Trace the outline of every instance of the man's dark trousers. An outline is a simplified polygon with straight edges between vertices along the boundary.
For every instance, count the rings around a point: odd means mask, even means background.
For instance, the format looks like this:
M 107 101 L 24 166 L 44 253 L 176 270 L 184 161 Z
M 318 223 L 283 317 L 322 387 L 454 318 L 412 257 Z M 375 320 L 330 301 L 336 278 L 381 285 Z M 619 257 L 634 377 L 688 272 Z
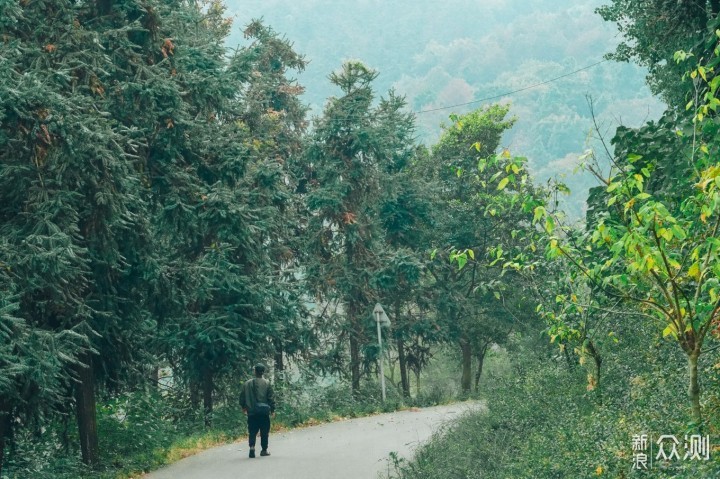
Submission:
M 261 440 L 261 448 L 265 451 L 268 447 L 270 424 L 270 417 L 265 415 L 249 415 L 248 418 L 249 440 L 249 446 L 251 449 L 255 447 L 257 433 L 260 432 Z

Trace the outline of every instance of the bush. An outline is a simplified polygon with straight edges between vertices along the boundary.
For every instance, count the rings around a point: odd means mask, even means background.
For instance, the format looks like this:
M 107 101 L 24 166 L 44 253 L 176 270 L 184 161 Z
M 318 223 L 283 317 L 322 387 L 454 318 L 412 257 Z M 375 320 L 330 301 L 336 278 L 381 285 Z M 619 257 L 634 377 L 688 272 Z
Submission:
M 488 404 L 487 411 L 468 413 L 421 448 L 411 462 L 397 461 L 394 477 L 405 479 L 536 478 L 634 477 L 632 467 L 632 435 L 649 433 L 656 439 L 661 434 L 674 434 L 681 442 L 687 431 L 689 418 L 684 382 L 682 357 L 673 344 L 657 342 L 643 349 L 636 344 L 618 345 L 616 349 L 606 351 L 606 374 L 599 388 L 588 388 L 585 368 L 578 366 L 572 368 L 548 354 L 529 348 L 516 348 L 510 374 L 487 376 L 483 395 Z M 651 470 L 642 472 L 638 477 L 679 478 L 720 477 L 720 458 L 716 451 L 710 462 L 673 461 L 666 466 L 655 465 Z M 677 364 L 672 375 L 657 373 L 659 360 Z M 715 389 L 706 388 L 707 405 L 717 403 L 719 383 L 714 381 Z M 708 431 L 717 442 L 717 417 L 711 417 Z

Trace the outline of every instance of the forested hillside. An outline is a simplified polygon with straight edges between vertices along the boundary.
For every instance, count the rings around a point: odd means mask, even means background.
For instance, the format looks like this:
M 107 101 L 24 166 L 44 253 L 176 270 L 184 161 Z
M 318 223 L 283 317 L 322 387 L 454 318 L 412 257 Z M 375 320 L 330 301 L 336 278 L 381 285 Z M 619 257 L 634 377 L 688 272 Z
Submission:
M 614 0 L 593 12 L 595 4 L 542 1 L 436 2 L 265 2 L 257 13 L 250 4 L 181 0 L 0 0 L 0 479 L 130 478 L 211 446 L 244 438 L 247 430 L 240 394 L 255 364 L 263 362 L 276 393 L 276 429 L 468 399 L 483 399 L 483 408 L 461 419 L 406 461 L 387 451 L 399 478 L 718 477 L 720 418 L 720 75 L 720 3 Z M 578 158 L 586 179 L 547 177 L 572 171 Z M 666 457 L 661 442 L 673 440 L 679 452 Z M 641 82 L 644 72 L 662 110 Z M 451 106 L 497 95 L 493 101 Z
M 576 170 L 578 158 L 587 148 L 597 146 L 588 96 L 592 97 L 597 120 L 603 135 L 610 137 L 617 126 L 637 127 L 645 121 L 658 118 L 663 108 L 662 102 L 652 96 L 645 83 L 646 70 L 634 64 L 606 62 L 573 74 L 577 70 L 600 62 L 620 41 L 616 25 L 604 21 L 594 10 L 604 2 L 596 0 L 570 2 L 554 0 L 510 1 L 454 1 L 443 3 L 442 7 L 430 0 L 389 2 L 375 1 L 340 2 L 324 1 L 297 2 L 281 0 L 258 2 L 231 0 L 227 4 L 240 25 L 256 17 L 262 17 L 290 40 L 309 62 L 306 71 L 297 76 L 306 89 L 303 98 L 317 115 L 328 96 L 334 94 L 326 75 L 344 60 L 359 59 L 381 72 L 375 84 L 380 92 L 393 88 L 407 99 L 410 109 L 417 114 L 417 135 L 426 145 L 436 141 L 450 113 L 465 113 L 493 102 L 511 102 L 511 115 L 517 116 L 517 123 L 503 136 L 502 146 L 528 157 L 530 168 L 539 183 L 562 174 L 574 193 L 564 204 L 574 217 L 581 217 L 587 189 L 593 184 L 591 176 Z M 241 29 L 235 29 L 226 42 L 230 47 L 243 43 Z M 509 95 L 505 93 L 532 86 L 568 74 L 560 80 Z M 452 109 L 445 107 L 483 99 L 493 99 Z

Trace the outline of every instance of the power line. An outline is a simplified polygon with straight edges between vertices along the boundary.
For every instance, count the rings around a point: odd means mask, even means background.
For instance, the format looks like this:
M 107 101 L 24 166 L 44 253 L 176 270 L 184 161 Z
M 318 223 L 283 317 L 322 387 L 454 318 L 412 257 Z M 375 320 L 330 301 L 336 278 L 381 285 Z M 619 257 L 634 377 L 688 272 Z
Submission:
M 587 70 L 608 61 L 607 59 L 603 59 L 603 60 L 548 80 L 534 84 L 518 89 L 492 96 L 468 102 L 428 109 L 419 111 L 413 113 L 418 114 L 427 113 L 461 107 L 492 100 L 524 91 L 536 88 L 573 75 L 582 71 Z
M 583 71 L 590 69 L 608 61 L 607 58 L 594 63 L 556 77 L 521 88 L 505 92 L 495 95 L 467 102 L 433 108 L 417 111 L 408 112 L 416 115 L 462 107 L 497 99 L 539 87 L 562 79 L 576 74 Z M 356 118 L 364 118 L 362 117 L 346 117 L 341 119 L 333 119 L 333 121 L 352 121 Z

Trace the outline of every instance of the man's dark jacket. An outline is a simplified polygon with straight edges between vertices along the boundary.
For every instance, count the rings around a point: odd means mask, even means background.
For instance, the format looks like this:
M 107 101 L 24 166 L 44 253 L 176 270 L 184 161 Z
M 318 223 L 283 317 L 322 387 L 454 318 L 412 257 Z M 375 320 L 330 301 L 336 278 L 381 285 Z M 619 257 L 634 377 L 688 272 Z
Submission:
M 270 406 L 271 412 L 275 412 L 275 405 L 273 389 L 269 381 L 264 378 L 258 378 L 256 377 L 245 382 L 243 386 L 243 390 L 240 396 L 240 403 L 242 408 L 248 411 L 249 416 L 252 412 L 257 402 L 267 403 Z

